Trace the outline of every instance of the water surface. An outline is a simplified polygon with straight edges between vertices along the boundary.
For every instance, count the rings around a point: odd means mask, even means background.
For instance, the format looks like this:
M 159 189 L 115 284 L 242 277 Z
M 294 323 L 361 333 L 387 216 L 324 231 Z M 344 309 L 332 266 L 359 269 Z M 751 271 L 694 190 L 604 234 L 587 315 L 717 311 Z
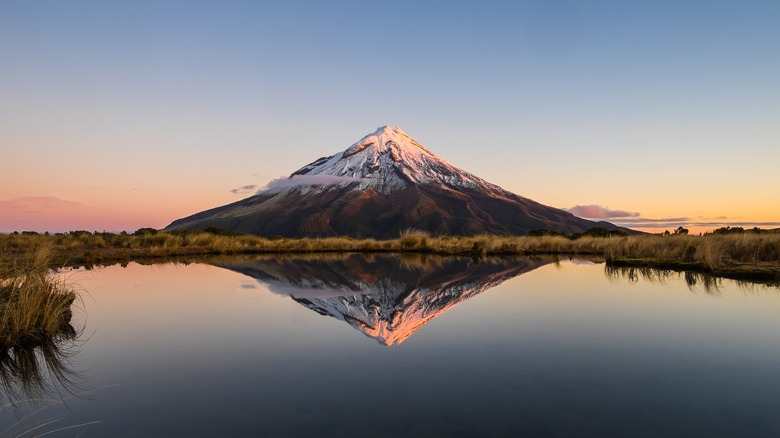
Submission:
M 469 258 L 409 257 L 347 255 L 322 258 L 217 258 L 208 263 L 116 266 L 64 274 L 84 289 L 83 311 L 77 311 L 72 324 L 84 328 L 78 344 L 69 346 L 64 362 L 76 382 L 51 382 L 46 400 L 22 399 L 15 409 L 4 409 L 0 431 L 11 426 L 11 436 L 54 419 L 37 432 L 76 425 L 53 436 L 432 436 L 774 436 L 780 433 L 780 417 L 776 413 L 780 384 L 780 308 L 779 289 L 649 270 L 606 270 L 604 265 L 585 261 L 518 258 L 475 261 Z M 47 380 L 45 361 L 39 363 Z

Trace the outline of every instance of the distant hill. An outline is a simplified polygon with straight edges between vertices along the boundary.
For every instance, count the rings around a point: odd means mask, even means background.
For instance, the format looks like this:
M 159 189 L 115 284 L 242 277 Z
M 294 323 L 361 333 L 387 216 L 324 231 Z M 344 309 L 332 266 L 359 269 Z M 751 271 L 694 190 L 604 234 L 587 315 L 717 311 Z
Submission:
M 383 126 L 342 152 L 318 159 L 294 172 L 288 178 L 275 181 L 254 195 L 234 203 L 204 211 L 172 222 L 166 230 L 195 230 L 210 227 L 264 236 L 304 237 L 341 236 L 384 238 L 397 237 L 402 230 L 417 229 L 436 235 L 473 235 L 477 234 L 522 235 L 534 230 L 548 230 L 565 233 L 578 233 L 597 226 L 612 230 L 621 228 L 607 222 L 593 222 L 515 194 L 461 169 L 435 155 L 398 128 Z

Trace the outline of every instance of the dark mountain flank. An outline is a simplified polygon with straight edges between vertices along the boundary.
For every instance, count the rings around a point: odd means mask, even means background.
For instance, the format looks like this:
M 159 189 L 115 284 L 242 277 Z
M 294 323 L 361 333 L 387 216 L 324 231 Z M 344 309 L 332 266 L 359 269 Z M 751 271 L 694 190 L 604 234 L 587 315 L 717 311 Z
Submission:
M 451 164 L 430 152 L 402 131 L 385 126 L 366 136 L 343 152 L 319 159 L 294 172 L 289 178 L 275 181 L 255 195 L 234 203 L 201 212 L 172 222 L 166 230 L 194 230 L 216 227 L 231 231 L 266 236 L 305 237 L 339 236 L 393 238 L 405 229 L 417 229 L 436 235 L 525 234 L 532 230 L 545 229 L 568 233 L 581 232 L 597 226 L 613 229 L 618 227 L 606 222 L 595 222 L 577 217 L 568 212 L 547 206 L 507 191 Z

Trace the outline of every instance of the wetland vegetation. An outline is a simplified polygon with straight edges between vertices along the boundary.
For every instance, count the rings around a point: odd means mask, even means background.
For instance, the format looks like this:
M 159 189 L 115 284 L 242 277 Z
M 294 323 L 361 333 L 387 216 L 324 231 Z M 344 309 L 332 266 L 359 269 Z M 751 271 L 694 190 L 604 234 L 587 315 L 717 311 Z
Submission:
M 602 233 L 597 229 L 571 236 L 540 233 L 527 236 L 432 236 L 426 233 L 412 230 L 403 233 L 396 239 L 383 240 L 342 237 L 307 238 L 272 238 L 230 233 L 215 229 L 192 232 L 170 232 L 144 228 L 132 233 L 119 233 L 76 231 L 55 234 L 23 233 L 0 234 L 0 253 L 4 259 L 13 260 L 24 259 L 29 252 L 45 247 L 48 254 L 47 263 L 50 267 L 91 265 L 170 257 L 233 254 L 360 252 L 428 253 L 442 255 L 466 255 L 470 256 L 556 254 L 602 256 L 609 265 L 660 268 L 701 272 L 732 278 L 771 281 L 780 281 L 780 233 L 775 231 L 730 229 L 701 236 L 693 236 L 678 232 L 664 235 L 629 235 Z
M 9 351 L 47 345 L 75 337 L 76 332 L 70 324 L 72 313 L 71 308 L 77 296 L 73 289 L 61 279 L 54 276 L 49 272 L 51 250 L 47 244 L 30 246 L 12 255 L 4 250 L 0 253 L 0 358 L 6 357 Z
M 47 417 L 44 407 L 48 404 L 63 404 L 57 400 L 67 394 L 77 394 L 79 375 L 70 366 L 70 359 L 81 333 L 71 324 L 74 304 L 79 302 L 79 296 L 68 282 L 50 271 L 52 250 L 47 244 L 29 246 L 10 255 L 5 249 L 0 253 L 0 416 L 18 414 L 28 406 L 36 407 L 30 414 L 19 415 L 0 435 L 5 436 L 40 436 L 81 426 L 61 425 L 59 417 Z

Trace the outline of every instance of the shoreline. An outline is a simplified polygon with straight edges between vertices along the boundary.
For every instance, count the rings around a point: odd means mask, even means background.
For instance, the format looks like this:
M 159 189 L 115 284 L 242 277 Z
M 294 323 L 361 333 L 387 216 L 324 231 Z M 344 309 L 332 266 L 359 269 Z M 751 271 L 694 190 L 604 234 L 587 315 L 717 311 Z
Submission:
M 176 258 L 228 255 L 273 255 L 354 253 L 377 254 L 387 253 L 436 255 L 481 258 L 491 256 L 601 256 L 610 267 L 642 267 L 667 270 L 698 272 L 731 279 L 780 283 L 780 233 L 689 236 L 663 236 L 653 235 L 569 238 L 561 236 L 431 236 L 423 232 L 409 231 L 391 240 L 356 239 L 345 237 L 305 238 L 268 238 L 246 235 L 224 235 L 205 232 L 172 233 L 147 229 L 133 234 L 92 233 L 81 231 L 54 235 L 31 233 L 0 234 L 0 252 L 13 259 L 34 248 L 50 247 L 50 268 L 103 265 L 142 260 L 146 261 Z

